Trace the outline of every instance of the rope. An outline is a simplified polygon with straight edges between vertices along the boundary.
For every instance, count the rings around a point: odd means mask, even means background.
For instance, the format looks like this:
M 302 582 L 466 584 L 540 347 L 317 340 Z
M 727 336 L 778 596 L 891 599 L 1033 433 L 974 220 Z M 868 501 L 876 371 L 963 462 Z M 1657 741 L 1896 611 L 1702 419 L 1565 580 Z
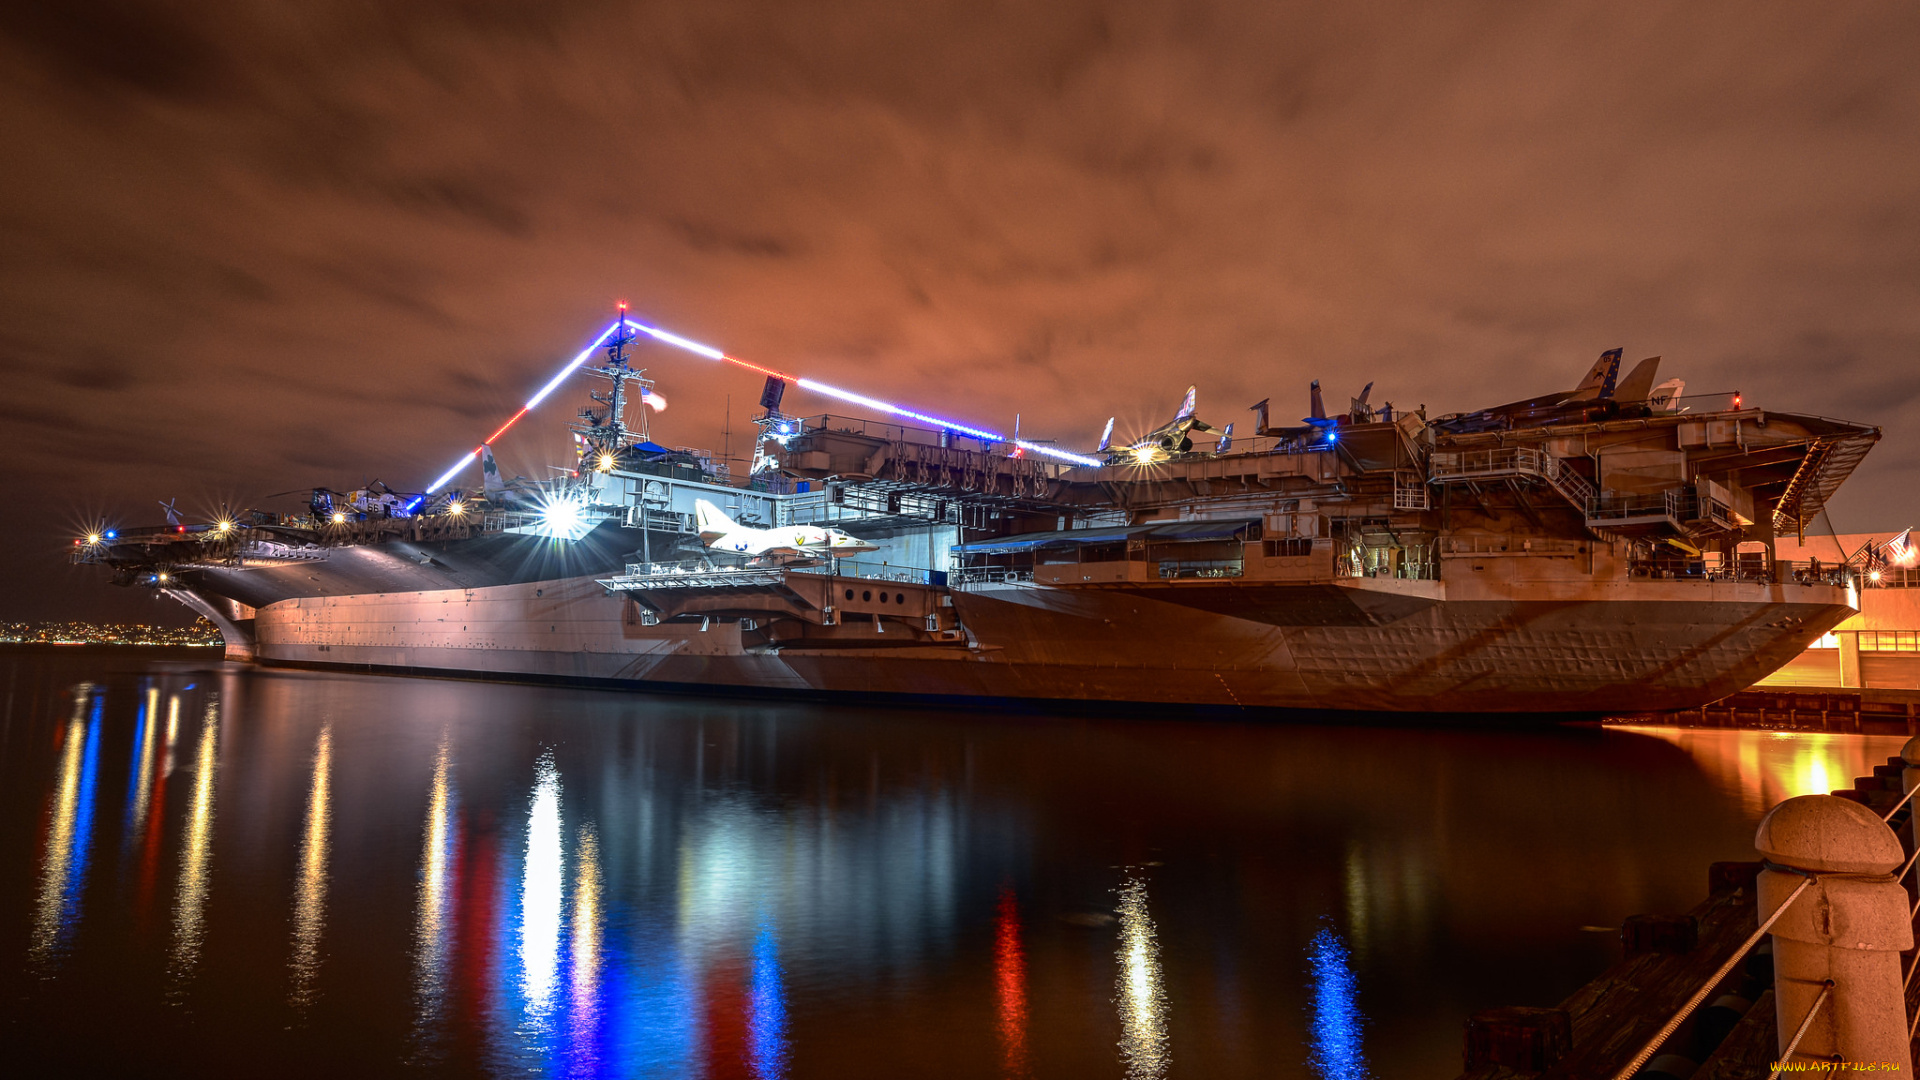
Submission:
M 1823 1004 L 1830 994 L 1835 982 L 1831 980 L 1827 980 L 1814 1000 L 1791 1040 L 1782 1052 L 1779 1061 L 1769 1076 L 1768 1080 L 1777 1080 L 1786 1067 Z
M 1809 875 L 1788 895 L 1776 909 L 1733 954 L 1691 997 L 1680 1009 L 1635 1056 L 1627 1065 L 1614 1074 L 1613 1080 L 1629 1080 L 1654 1054 L 1659 1048 L 1749 952 L 1813 882 L 1814 878 Z

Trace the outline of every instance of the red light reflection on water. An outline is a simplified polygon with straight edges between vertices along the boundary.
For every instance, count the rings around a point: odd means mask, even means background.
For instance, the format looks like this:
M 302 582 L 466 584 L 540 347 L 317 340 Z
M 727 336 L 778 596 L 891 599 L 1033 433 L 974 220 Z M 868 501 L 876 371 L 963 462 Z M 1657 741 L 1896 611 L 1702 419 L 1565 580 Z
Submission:
M 749 1025 L 749 996 L 744 966 L 738 958 L 728 957 L 709 968 L 702 991 L 706 1041 L 703 1050 L 705 1069 L 703 1076 L 709 1080 L 753 1080 L 755 1074 L 752 1068 Z
M 1003 1053 L 1003 1072 L 1008 1077 L 1027 1076 L 1026 1030 L 1027 1026 L 1026 973 L 1016 898 L 1010 887 L 1002 887 L 995 920 L 995 978 L 998 1001 L 998 1031 Z
M 498 834 L 490 813 L 481 812 L 469 830 L 456 830 L 452 880 L 457 899 L 454 920 L 456 985 L 458 989 L 456 1015 L 466 1038 L 462 1041 L 467 1047 L 484 1045 L 488 1028 L 488 1010 L 496 978 L 497 961 L 494 952 L 494 927 L 498 871 Z
M 169 768 L 158 772 L 153 782 L 152 792 L 148 806 L 137 896 L 137 910 L 141 925 L 146 925 L 157 875 L 168 778 L 171 772 Z

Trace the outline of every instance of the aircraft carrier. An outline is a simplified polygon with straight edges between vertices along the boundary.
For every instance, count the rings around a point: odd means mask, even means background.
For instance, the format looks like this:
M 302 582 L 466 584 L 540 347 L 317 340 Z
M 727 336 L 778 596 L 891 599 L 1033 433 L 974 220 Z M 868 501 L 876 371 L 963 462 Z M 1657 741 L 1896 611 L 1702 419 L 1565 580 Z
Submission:
M 475 492 L 315 491 L 300 511 L 257 510 L 81 537 L 73 558 L 111 568 L 116 583 L 163 591 L 216 623 L 233 658 L 273 664 L 845 700 L 1173 705 L 1198 709 L 1565 717 L 1692 708 L 1749 686 L 1857 610 L 1859 567 L 1776 560 L 1774 537 L 1802 533 L 1881 434 L 1875 427 L 1757 407 L 1734 394 L 1685 396 L 1677 379 L 1656 386 L 1657 357 L 1621 376 L 1620 350 L 1606 352 L 1579 387 L 1485 410 L 1434 417 L 1358 399 L 1329 416 L 1316 383 L 1300 424 L 1273 424 L 1262 401 L 1241 438 L 1200 421 L 1191 390 L 1172 422 L 1137 439 L 1079 454 L 937 421 L 924 424 L 781 412 L 789 376 L 768 373 L 751 474 L 737 479 L 708 455 L 660 446 L 629 421 L 627 383 L 652 386 L 631 362 L 625 317 L 591 372 L 610 381 L 573 423 L 579 457 L 552 481 L 505 482 L 481 447 L 487 482 Z

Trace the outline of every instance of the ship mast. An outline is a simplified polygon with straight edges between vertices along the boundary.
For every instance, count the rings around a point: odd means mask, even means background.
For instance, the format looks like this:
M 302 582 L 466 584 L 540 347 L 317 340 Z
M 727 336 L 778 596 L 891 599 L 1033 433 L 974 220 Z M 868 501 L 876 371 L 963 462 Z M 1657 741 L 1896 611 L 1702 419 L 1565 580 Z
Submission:
M 642 370 L 630 367 L 627 347 L 637 335 L 627 321 L 624 303 L 619 310 L 620 322 L 605 346 L 607 358 L 604 364 L 586 369 L 590 374 L 609 381 L 612 387 L 605 393 L 590 391 L 589 395 L 594 404 L 580 409 L 577 421 L 568 427 L 581 439 L 582 470 L 608 472 L 621 465 L 627 448 L 649 438 L 649 420 L 643 399 L 654 384 Z M 637 383 L 643 400 L 637 432 L 626 423 L 626 387 L 629 382 Z

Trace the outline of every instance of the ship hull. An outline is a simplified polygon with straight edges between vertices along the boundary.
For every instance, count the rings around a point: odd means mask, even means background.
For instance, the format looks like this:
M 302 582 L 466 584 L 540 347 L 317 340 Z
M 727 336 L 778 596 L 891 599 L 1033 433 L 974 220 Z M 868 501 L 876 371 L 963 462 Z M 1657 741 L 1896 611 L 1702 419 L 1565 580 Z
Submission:
M 1449 597 L 1442 583 L 1363 579 L 1311 586 L 1064 589 L 1022 584 L 968 588 L 951 593 L 963 640 L 929 641 L 871 622 L 871 637 L 768 646 L 726 618 L 645 623 L 634 600 L 609 594 L 592 576 L 480 588 L 298 597 L 259 607 L 247 629 L 252 658 L 270 663 L 512 679 L 583 681 L 643 688 L 839 698 L 1175 705 L 1214 709 L 1451 715 L 1584 716 L 1688 709 L 1745 688 L 1855 611 L 1841 588 L 1747 583 L 1645 583 L 1526 596 Z

